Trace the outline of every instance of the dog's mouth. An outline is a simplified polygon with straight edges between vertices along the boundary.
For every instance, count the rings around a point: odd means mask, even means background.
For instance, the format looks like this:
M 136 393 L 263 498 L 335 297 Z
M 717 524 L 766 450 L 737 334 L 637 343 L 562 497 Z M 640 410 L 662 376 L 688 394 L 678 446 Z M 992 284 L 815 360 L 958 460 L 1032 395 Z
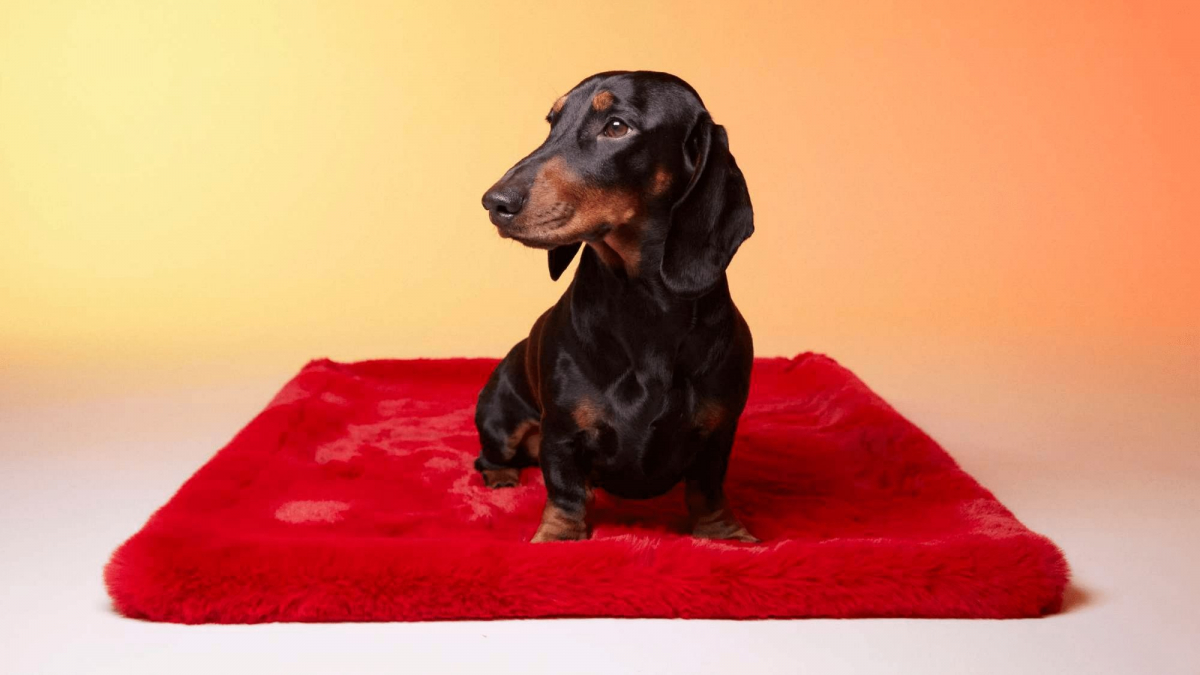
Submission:
M 549 241 L 545 239 L 532 237 L 525 235 L 501 232 L 501 236 L 518 242 L 527 247 L 536 249 L 549 250 L 568 242 Z
M 499 228 L 500 237 L 511 239 L 531 248 L 547 250 L 565 245 L 601 239 L 613 228 L 605 223 L 594 227 L 575 224 L 575 209 L 566 209 L 515 227 Z

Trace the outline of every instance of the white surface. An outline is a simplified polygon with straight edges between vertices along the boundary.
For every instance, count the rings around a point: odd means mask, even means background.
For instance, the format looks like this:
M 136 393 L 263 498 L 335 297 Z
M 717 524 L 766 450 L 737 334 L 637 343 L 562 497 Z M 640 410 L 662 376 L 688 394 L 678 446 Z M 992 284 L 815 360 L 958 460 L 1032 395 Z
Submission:
M 0 599 L 0 673 L 224 673 L 505 672 L 634 673 L 910 672 L 917 673 L 1200 673 L 1200 595 L 1195 562 L 1200 551 L 1196 425 L 1185 409 L 1194 402 L 1190 387 L 1156 400 L 1082 385 L 1069 394 L 1029 382 L 951 371 L 923 374 L 944 383 L 921 395 L 905 395 L 906 373 L 882 375 L 884 393 L 943 444 L 1028 525 L 1059 542 L 1076 572 L 1066 613 L 1038 620 L 996 621 L 902 620 L 819 620 L 744 622 L 644 620 L 572 620 L 407 624 L 177 626 L 128 620 L 112 613 L 101 582 L 101 569 L 111 551 L 264 404 L 285 378 L 227 389 L 161 391 L 151 395 L 0 407 L 0 571 L 5 581 Z M 961 391 L 989 391 L 990 400 L 962 396 Z

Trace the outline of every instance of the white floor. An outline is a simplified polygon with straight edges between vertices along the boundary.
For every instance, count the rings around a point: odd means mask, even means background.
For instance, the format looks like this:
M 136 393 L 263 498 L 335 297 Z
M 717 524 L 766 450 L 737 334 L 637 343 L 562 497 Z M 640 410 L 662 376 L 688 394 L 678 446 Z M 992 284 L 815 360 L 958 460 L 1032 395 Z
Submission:
M 1074 381 L 1068 391 L 996 371 L 922 370 L 940 386 L 906 387 L 917 367 L 866 377 L 945 446 L 1029 525 L 1061 544 L 1076 573 L 1065 613 L 1045 619 L 1013 621 L 813 620 L 760 622 L 569 620 L 460 623 L 221 626 L 177 626 L 127 620 L 112 613 L 101 583 L 101 568 L 111 551 L 262 406 L 285 377 L 201 391 L 182 388 L 141 395 L 4 405 L 0 410 L 0 575 L 0 673 L 219 673 L 506 672 L 633 673 L 913 672 L 978 673 L 1200 673 L 1200 539 L 1196 522 L 1200 511 L 1200 432 L 1189 408 L 1195 401 L 1192 387 L 1151 397 L 1120 395 L 1121 382 Z

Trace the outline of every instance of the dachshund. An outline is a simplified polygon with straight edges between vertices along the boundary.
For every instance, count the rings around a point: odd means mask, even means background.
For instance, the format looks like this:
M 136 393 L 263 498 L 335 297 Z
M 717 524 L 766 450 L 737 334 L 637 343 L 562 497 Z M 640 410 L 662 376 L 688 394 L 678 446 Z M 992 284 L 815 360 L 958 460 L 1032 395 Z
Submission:
M 560 299 L 536 320 L 527 338 L 517 343 L 499 363 L 479 395 L 475 420 L 482 450 L 474 465 L 489 488 L 516 486 L 521 468 L 538 465 L 543 473 L 548 499 L 532 542 L 588 539 L 585 512 L 594 487 L 626 499 L 657 497 L 683 481 L 693 537 L 757 542 L 728 507 L 723 486 L 737 425 L 748 394 L 753 355 L 751 331 L 731 299 L 725 270 L 739 247 L 753 232 L 753 214 L 746 183 L 729 149 L 726 130 L 713 122 L 697 92 L 680 78 L 665 73 L 613 71 L 591 76 L 555 101 L 547 117 L 549 137 L 488 190 L 481 201 L 501 236 L 547 252 L 551 279 L 557 280 L 582 248 L 575 276 Z

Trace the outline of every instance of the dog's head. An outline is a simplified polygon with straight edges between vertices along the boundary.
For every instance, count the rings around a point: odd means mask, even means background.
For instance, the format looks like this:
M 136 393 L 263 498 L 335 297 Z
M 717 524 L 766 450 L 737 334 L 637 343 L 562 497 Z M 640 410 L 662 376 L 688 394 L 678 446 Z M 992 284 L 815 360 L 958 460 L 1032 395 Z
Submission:
M 752 210 L 745 181 L 729 149 L 725 129 L 713 122 L 697 93 L 684 81 L 670 74 L 640 71 L 604 73 L 592 76 L 555 101 L 546 119 L 552 127 L 544 144 L 511 168 L 482 198 L 500 235 L 549 252 L 550 275 L 557 280 L 583 242 L 593 247 L 605 264 L 632 279 L 657 274 L 670 291 L 689 298 L 704 294 L 718 282 L 740 244 L 753 232 Z

